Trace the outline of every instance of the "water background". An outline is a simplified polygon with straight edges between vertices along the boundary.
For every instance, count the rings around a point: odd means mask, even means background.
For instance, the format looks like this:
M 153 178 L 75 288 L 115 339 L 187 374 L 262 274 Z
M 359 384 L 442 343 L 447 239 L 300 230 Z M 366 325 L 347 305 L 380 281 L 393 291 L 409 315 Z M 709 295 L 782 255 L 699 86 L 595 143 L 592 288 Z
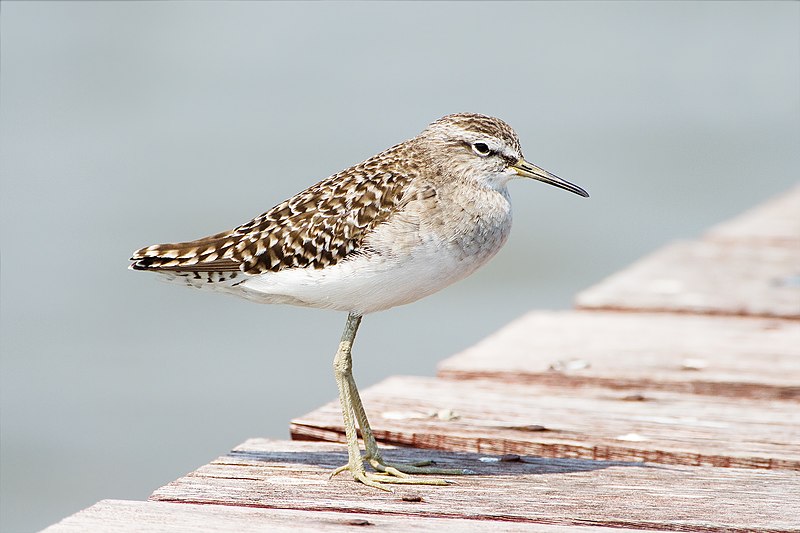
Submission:
M 150 243 L 192 239 L 235 226 L 320 179 L 419 132 L 429 122 L 450 112 L 475 111 L 502 117 L 518 131 L 527 159 L 590 190 L 589 200 L 532 181 L 511 183 L 516 223 L 508 244 L 493 262 L 471 278 L 417 304 L 366 317 L 354 353 L 356 376 L 363 388 L 393 374 L 433 375 L 436 362 L 470 345 L 532 308 L 568 309 L 575 293 L 673 239 L 696 237 L 713 224 L 785 190 L 798 181 L 800 134 L 800 4 L 785 2 L 372 3 L 4 2 L 0 6 L 0 213 L 2 245 L 0 420 L 1 484 L 0 530 L 7 532 L 35 531 L 103 498 L 144 499 L 155 488 L 207 462 L 251 436 L 287 438 L 289 421 L 336 397 L 330 364 L 345 317 L 337 312 L 265 306 L 162 284 L 152 276 L 126 270 L 131 250 Z

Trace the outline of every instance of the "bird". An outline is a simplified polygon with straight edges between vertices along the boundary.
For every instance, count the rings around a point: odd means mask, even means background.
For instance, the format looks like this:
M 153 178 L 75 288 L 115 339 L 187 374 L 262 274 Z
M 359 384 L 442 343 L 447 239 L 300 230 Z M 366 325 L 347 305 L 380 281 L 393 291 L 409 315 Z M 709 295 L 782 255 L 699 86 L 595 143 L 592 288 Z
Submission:
M 352 373 L 352 347 L 363 316 L 419 300 L 473 273 L 499 251 L 508 238 L 513 218 L 507 183 L 514 178 L 530 178 L 588 198 L 588 192 L 525 160 L 517 134 L 507 123 L 495 117 L 474 113 L 449 114 L 429 124 L 421 133 L 313 185 L 236 228 L 192 241 L 147 246 L 132 253 L 130 269 L 155 272 L 167 281 L 194 288 L 231 294 L 258 303 L 298 305 L 347 312 L 347 318 L 333 364 L 347 443 L 348 462 L 330 475 L 349 470 L 354 480 L 385 491 L 398 484 L 445 485 L 448 481 L 439 477 L 469 473 L 468 469 L 443 469 L 428 463 L 409 464 L 391 463 L 383 458 L 371 428 Z M 364 445 L 363 456 L 358 441 L 359 428 Z

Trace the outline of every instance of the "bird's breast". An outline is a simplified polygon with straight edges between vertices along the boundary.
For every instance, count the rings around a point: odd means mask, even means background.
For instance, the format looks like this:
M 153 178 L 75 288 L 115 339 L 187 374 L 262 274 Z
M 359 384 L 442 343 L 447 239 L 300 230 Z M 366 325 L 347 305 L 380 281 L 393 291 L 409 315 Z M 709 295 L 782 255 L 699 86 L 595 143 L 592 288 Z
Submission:
M 425 278 L 439 289 L 472 273 L 495 255 L 507 240 L 510 231 L 512 219 L 511 205 L 507 193 L 493 190 L 467 191 L 440 191 L 433 197 L 411 203 L 387 223 L 380 226 L 366 241 L 367 247 L 375 251 L 378 255 L 401 264 L 420 264 L 420 285 L 426 285 Z

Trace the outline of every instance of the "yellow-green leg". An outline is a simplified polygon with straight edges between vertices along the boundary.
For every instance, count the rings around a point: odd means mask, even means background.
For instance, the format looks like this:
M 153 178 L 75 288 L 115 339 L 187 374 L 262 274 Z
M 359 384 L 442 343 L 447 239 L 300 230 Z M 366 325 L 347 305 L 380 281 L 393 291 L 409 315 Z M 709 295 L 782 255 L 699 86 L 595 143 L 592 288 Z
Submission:
M 445 469 L 426 467 L 421 465 L 391 464 L 383 460 L 372 432 L 352 374 L 352 365 L 351 350 L 362 316 L 350 313 L 334 361 L 334 370 L 343 416 L 349 459 L 347 464 L 335 470 L 331 477 L 345 470 L 349 470 L 355 479 L 369 486 L 385 490 L 390 490 L 385 484 L 407 484 L 446 485 L 447 481 L 440 479 L 424 479 L 411 477 L 407 474 L 436 474 L 455 475 L 467 473 L 460 469 Z M 361 456 L 356 429 L 356 422 L 360 428 L 366 449 L 365 457 Z M 368 472 L 364 465 L 365 461 L 370 464 L 377 472 Z

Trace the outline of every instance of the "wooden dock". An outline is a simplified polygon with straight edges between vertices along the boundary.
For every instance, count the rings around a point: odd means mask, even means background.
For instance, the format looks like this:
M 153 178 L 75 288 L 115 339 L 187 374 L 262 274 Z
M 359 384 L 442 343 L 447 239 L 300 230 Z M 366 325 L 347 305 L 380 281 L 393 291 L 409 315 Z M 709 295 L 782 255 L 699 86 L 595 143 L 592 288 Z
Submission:
M 800 532 L 800 186 L 780 197 L 710 230 L 699 240 L 671 244 L 579 294 L 573 311 L 532 311 L 473 347 L 440 363 L 437 378 L 391 377 L 362 393 L 376 437 L 385 445 L 387 458 L 402 461 L 433 459 L 438 465 L 470 468 L 475 474 L 451 478 L 452 486 L 399 488 L 389 494 L 354 483 L 346 473 L 330 480 L 329 471 L 347 461 L 340 408 L 335 401 L 291 422 L 292 442 L 252 438 L 205 466 L 156 490 L 146 502 L 104 500 L 44 530 L 48 532 L 167 532 L 344 531 L 362 527 L 378 531 L 470 531 L 605 532 L 628 530 Z

